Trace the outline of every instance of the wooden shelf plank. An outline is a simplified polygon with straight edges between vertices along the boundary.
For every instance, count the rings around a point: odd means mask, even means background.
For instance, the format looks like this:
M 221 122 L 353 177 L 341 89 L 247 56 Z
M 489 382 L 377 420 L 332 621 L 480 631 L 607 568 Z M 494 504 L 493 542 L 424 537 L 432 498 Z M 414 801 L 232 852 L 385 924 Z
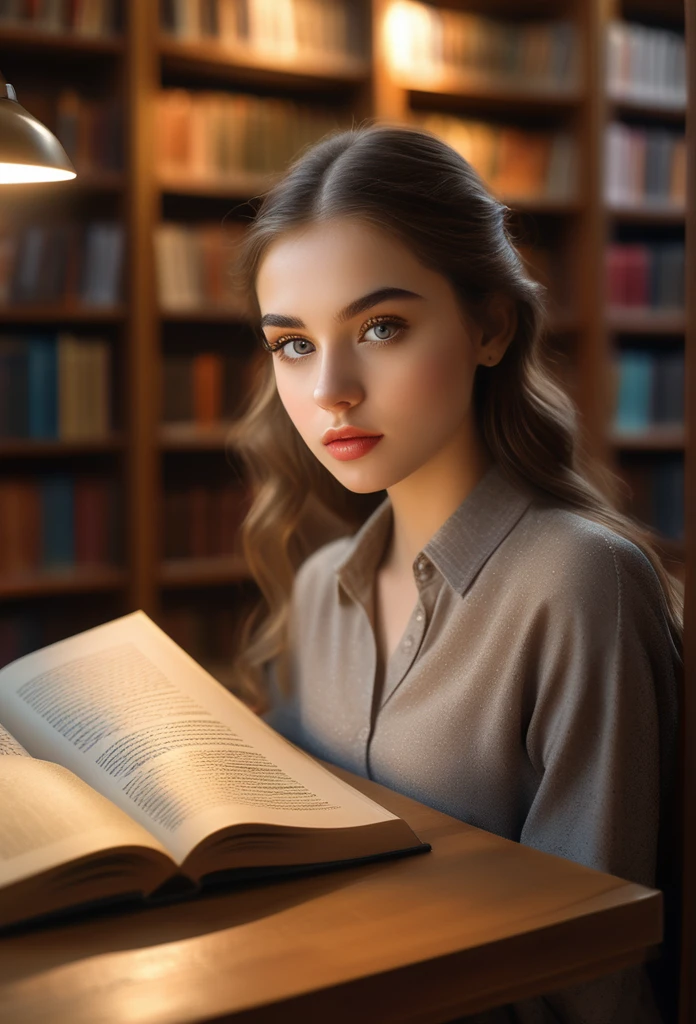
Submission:
M 44 306 L 37 304 L 31 305 L 8 305 L 0 306 L 0 324 L 68 322 L 101 323 L 121 322 L 126 317 L 126 309 L 124 305 L 119 305 L 110 307 L 84 306 L 65 304 L 48 304 Z
M 114 433 L 105 438 L 65 439 L 46 439 L 0 438 L 0 458 L 11 457 L 38 457 L 53 456 L 57 457 L 98 453 L 118 452 L 125 448 L 125 437 L 119 433 Z
M 607 323 L 609 330 L 615 333 L 632 334 L 659 334 L 684 335 L 686 328 L 686 320 L 684 311 L 634 308 L 609 307 L 607 315 Z
M 327 82 L 339 85 L 357 85 L 366 81 L 370 74 L 370 63 L 366 59 L 346 55 L 321 52 L 303 53 L 298 56 L 287 56 L 275 50 L 255 51 L 245 46 L 218 43 L 214 41 L 183 41 L 163 34 L 159 42 L 159 52 L 165 67 L 181 68 L 208 76 L 218 77 L 223 76 L 239 80 L 253 73 L 256 79 L 262 77 L 273 83 L 289 79 L 313 84 Z
M 177 587 L 221 585 L 251 578 L 244 559 L 238 555 L 222 555 L 206 558 L 166 559 L 161 565 L 160 582 L 162 586 L 172 588 Z
M 184 174 L 180 176 L 159 175 L 159 190 L 165 194 L 181 196 L 195 196 L 227 199 L 245 198 L 265 192 L 281 177 L 281 172 L 267 173 L 239 170 L 232 174 L 219 179 L 196 180 L 191 176 Z
M 0 51 L 6 46 L 28 50 L 35 48 L 40 48 L 69 53 L 74 52 L 91 53 L 100 55 L 124 53 L 125 45 L 124 39 L 121 35 L 99 36 L 83 35 L 73 32 L 53 32 L 6 22 L 0 22 Z
M 223 422 L 208 426 L 191 423 L 171 423 L 160 425 L 160 445 L 163 450 L 172 451 L 211 450 L 224 450 L 231 423 Z
M 248 323 L 250 314 L 240 306 L 204 307 L 182 309 L 160 309 L 160 319 L 166 322 L 199 323 L 214 323 L 241 322 Z
M 559 198 L 552 196 L 537 195 L 539 196 L 499 196 L 501 200 L 513 210 L 520 213 L 558 215 L 576 214 L 583 209 L 583 203 L 577 198 Z
M 562 109 L 576 108 L 585 98 L 584 90 L 578 88 L 548 87 L 539 88 L 527 87 L 522 83 L 488 80 L 447 69 L 428 75 L 405 74 L 396 72 L 392 75 L 396 86 L 413 94 L 461 99 L 506 107 L 523 108 L 528 107 Z
M 683 205 L 664 202 L 660 203 L 656 202 L 651 204 L 625 204 L 609 203 L 606 207 L 607 215 L 615 221 L 627 223 L 664 224 L 675 224 L 682 223 L 685 218 L 685 209 Z
M 0 576 L 0 598 L 7 599 L 59 594 L 119 590 L 127 585 L 128 578 L 126 570 L 117 567 L 105 566 L 67 566 L 63 568 L 47 569 L 10 576 Z
M 665 451 L 683 449 L 685 445 L 685 431 L 683 425 L 663 424 L 656 424 L 643 431 L 630 432 L 622 431 L 613 431 L 610 438 L 611 443 L 616 447 L 625 450 Z
M 658 117 L 673 121 L 683 121 L 686 116 L 686 104 L 682 102 L 670 102 L 650 99 L 637 96 L 623 95 L 610 95 L 607 101 L 610 115 L 634 114 L 639 116 Z

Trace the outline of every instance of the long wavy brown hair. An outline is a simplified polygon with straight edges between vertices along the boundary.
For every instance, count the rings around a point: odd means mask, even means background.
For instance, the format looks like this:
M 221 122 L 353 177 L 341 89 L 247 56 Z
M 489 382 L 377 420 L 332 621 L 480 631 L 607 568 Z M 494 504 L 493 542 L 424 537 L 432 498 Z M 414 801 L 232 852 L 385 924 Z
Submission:
M 646 528 L 614 506 L 618 477 L 586 454 L 578 411 L 541 356 L 547 309 L 544 288 L 530 277 L 508 230 L 508 208 L 491 195 L 468 161 L 432 132 L 409 126 L 367 123 L 332 132 L 297 157 L 282 178 L 259 198 L 240 251 L 235 273 L 237 287 L 245 291 L 257 326 L 261 315 L 255 290 L 257 272 L 268 246 L 292 229 L 339 217 L 353 217 L 386 231 L 409 248 L 423 265 L 448 279 L 466 315 L 477 317 L 494 294 L 512 297 L 517 309 L 517 329 L 500 362 L 492 367 L 477 366 L 472 402 L 480 434 L 501 471 L 512 481 L 531 485 L 541 497 L 603 525 L 634 543 L 649 559 L 661 583 L 666 617 L 674 640 L 681 650 L 683 623 L 683 585 L 666 570 Z M 358 495 L 341 485 L 309 451 L 288 416 L 277 393 L 271 356 L 262 349 L 260 330 L 255 326 L 259 347 L 250 395 L 228 438 L 229 450 L 241 461 L 250 491 L 250 507 L 241 527 L 241 547 L 261 595 L 242 625 L 233 673 L 236 693 L 259 713 L 269 706 L 264 666 L 274 660 L 281 689 L 288 693 L 287 622 L 294 576 L 301 561 L 328 540 L 354 532 L 386 494 Z

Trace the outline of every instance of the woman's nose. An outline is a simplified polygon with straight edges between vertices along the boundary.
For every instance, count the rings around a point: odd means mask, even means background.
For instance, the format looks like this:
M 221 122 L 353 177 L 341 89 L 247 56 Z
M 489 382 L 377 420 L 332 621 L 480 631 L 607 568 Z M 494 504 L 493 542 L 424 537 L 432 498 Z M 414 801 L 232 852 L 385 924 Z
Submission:
M 320 407 L 327 409 L 346 404 L 351 407 L 362 401 L 364 397 L 364 387 L 356 367 L 351 360 L 340 358 L 334 355 L 323 359 L 318 378 L 316 382 L 313 394 L 314 399 Z

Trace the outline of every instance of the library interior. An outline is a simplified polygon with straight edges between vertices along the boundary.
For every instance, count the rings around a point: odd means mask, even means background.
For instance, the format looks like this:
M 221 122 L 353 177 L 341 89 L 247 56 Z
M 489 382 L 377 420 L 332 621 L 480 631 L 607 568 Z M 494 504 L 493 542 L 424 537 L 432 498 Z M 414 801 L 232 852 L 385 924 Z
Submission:
M 173 0 L 139 6 L 120 0 L 28 4 L 6 0 L 0 6 L 0 70 L 24 108 L 56 134 L 77 173 L 75 180 L 12 187 L 0 194 L 0 518 L 0 663 L 140 607 L 225 684 L 238 628 L 255 594 L 237 538 L 245 507 L 244 478 L 225 439 L 260 353 L 229 267 L 250 215 L 249 198 L 260 195 L 302 149 L 331 130 L 371 120 L 417 124 L 437 133 L 472 163 L 492 191 L 510 207 L 511 229 L 532 275 L 548 288 L 549 320 L 544 356 L 578 405 L 589 451 L 612 471 L 613 501 L 650 530 L 670 572 L 684 579 L 685 129 L 684 5 L 666 0 L 532 0 L 506 4 L 377 2 Z
M 259 600 L 259 583 L 245 555 L 242 527 L 253 503 L 246 471 L 230 436 L 268 359 L 248 296 L 239 285 L 238 258 L 258 204 L 300 155 L 332 132 L 369 124 L 413 125 L 434 134 L 467 160 L 505 210 L 507 230 L 530 278 L 544 286 L 546 317 L 540 357 L 573 404 L 590 477 L 608 501 L 640 529 L 687 596 L 694 566 L 686 509 L 696 513 L 696 473 L 688 455 L 696 372 L 688 368 L 687 345 L 696 345 L 696 304 L 686 284 L 696 268 L 696 142 L 686 111 L 696 100 L 696 74 L 688 68 L 696 17 L 682 0 L 0 0 L 0 106 L 15 101 L 52 135 L 63 168 L 51 178 L 13 181 L 0 132 L 0 266 L 0 669 L 49 645 L 141 610 L 221 685 L 236 694 L 234 658 Z M 679 771 L 696 781 L 696 755 L 682 751 Z M 690 923 L 696 930 L 696 891 L 689 881 Z M 386 494 L 367 495 L 365 520 Z M 696 851 L 696 820 L 683 824 Z M 682 730 L 696 730 L 690 702 Z

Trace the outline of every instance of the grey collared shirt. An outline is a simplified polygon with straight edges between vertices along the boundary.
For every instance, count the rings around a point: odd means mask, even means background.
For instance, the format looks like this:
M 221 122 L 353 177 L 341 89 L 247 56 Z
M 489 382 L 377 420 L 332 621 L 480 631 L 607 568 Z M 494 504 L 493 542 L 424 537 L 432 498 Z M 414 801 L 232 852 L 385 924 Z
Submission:
M 295 577 L 289 627 L 293 696 L 279 698 L 271 662 L 267 668 L 276 703 L 264 717 L 275 728 L 307 751 L 487 831 L 650 887 L 656 884 L 656 855 L 661 794 L 673 786 L 678 724 L 677 675 L 682 661 L 668 627 L 659 580 L 645 555 L 627 539 L 507 479 L 495 463 L 416 557 L 412 570 L 419 595 L 401 640 L 380 680 L 372 615 L 375 577 L 392 525 L 391 501 L 387 497 L 354 535 L 324 545 L 304 562 Z M 662 1020 L 651 999 L 643 966 L 470 1019 L 528 1024 L 652 1024 Z

